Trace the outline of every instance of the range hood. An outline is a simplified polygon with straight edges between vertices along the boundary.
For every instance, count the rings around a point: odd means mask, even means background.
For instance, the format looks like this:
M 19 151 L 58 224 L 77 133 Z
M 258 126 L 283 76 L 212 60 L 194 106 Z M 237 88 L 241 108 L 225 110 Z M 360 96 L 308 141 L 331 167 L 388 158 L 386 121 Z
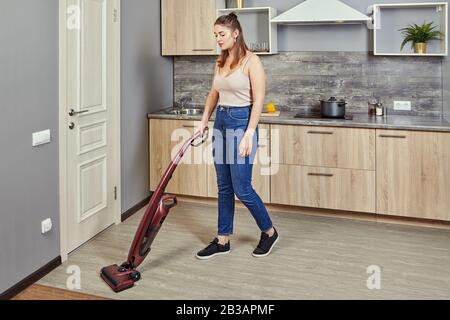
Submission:
M 307 0 L 272 19 L 271 22 L 282 24 L 305 25 L 328 24 L 346 24 L 365 23 L 372 19 L 338 0 Z

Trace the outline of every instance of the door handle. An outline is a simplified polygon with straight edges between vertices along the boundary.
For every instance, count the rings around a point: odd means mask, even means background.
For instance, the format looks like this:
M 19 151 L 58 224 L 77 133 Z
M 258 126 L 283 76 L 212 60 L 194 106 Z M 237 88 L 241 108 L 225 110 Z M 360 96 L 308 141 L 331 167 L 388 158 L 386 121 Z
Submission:
M 318 134 L 329 135 L 333 135 L 334 133 L 335 132 L 323 131 L 308 131 L 308 134 Z
M 89 110 L 79 111 L 75 111 L 74 109 L 70 109 L 69 116 L 73 116 L 89 112 Z
M 392 135 L 384 134 L 380 134 L 379 137 L 382 138 L 396 138 L 405 139 L 408 138 L 404 135 Z
M 69 129 L 72 130 L 75 128 L 75 124 L 72 122 L 70 122 L 69 125 Z
M 308 173 L 309 176 L 318 176 L 329 177 L 333 177 L 334 175 L 334 174 L 314 173 Z

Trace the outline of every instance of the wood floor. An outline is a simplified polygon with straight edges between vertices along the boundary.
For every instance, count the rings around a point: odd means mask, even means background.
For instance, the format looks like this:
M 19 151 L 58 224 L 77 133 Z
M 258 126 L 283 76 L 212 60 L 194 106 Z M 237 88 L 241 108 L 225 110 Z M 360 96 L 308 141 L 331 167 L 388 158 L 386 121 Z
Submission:
M 436 299 L 450 299 L 450 231 L 446 230 L 306 215 L 290 212 L 270 212 L 280 235 L 280 240 L 270 256 L 258 259 L 250 256 L 259 239 L 259 232 L 253 219 L 245 208 L 237 208 L 235 216 L 235 234 L 231 239 L 232 250 L 231 254 L 204 261 L 196 260 L 195 253 L 209 243 L 215 235 L 217 216 L 217 206 L 195 203 L 179 202 L 178 206 L 172 209 L 152 247 L 152 251 L 139 269 L 142 273 L 142 278 L 134 288 L 115 295 L 99 277 L 101 267 L 115 263 L 121 263 L 126 259 L 128 251 L 144 209 L 120 225 L 111 227 L 70 255 L 69 260 L 41 280 L 39 284 L 65 289 L 67 279 L 70 275 L 66 271 L 69 266 L 76 265 L 81 269 L 81 293 L 117 299 L 256 299 Z M 367 289 L 368 278 L 373 274 L 367 272 L 370 266 L 378 266 L 380 270 L 380 289 Z
M 34 284 L 13 298 L 12 300 L 109 300 L 109 299 L 101 297 L 79 293 L 78 292 L 50 287 L 37 284 Z

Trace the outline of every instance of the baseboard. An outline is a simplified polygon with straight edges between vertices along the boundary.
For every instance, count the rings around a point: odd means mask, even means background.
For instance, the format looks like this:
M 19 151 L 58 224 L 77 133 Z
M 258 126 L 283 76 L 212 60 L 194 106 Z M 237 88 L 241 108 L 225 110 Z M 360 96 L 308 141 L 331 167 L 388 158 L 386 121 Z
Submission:
M 21 281 L 9 289 L 4 292 L 0 294 L 0 300 L 9 300 L 30 286 L 38 281 L 56 268 L 62 264 L 60 255 L 54 259 L 38 270 Z
M 122 222 L 126 221 L 129 218 L 137 212 L 148 204 L 153 193 L 154 192 L 150 192 L 150 195 L 146 198 L 122 214 L 121 219 Z

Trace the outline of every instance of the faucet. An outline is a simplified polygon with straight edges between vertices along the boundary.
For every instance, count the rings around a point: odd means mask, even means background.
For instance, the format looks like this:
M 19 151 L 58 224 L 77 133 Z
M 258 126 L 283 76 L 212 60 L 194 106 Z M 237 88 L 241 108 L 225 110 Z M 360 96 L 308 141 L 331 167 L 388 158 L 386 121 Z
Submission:
M 184 97 L 180 99 L 180 105 L 182 110 L 184 110 L 186 105 L 190 102 L 192 102 L 192 97 Z

